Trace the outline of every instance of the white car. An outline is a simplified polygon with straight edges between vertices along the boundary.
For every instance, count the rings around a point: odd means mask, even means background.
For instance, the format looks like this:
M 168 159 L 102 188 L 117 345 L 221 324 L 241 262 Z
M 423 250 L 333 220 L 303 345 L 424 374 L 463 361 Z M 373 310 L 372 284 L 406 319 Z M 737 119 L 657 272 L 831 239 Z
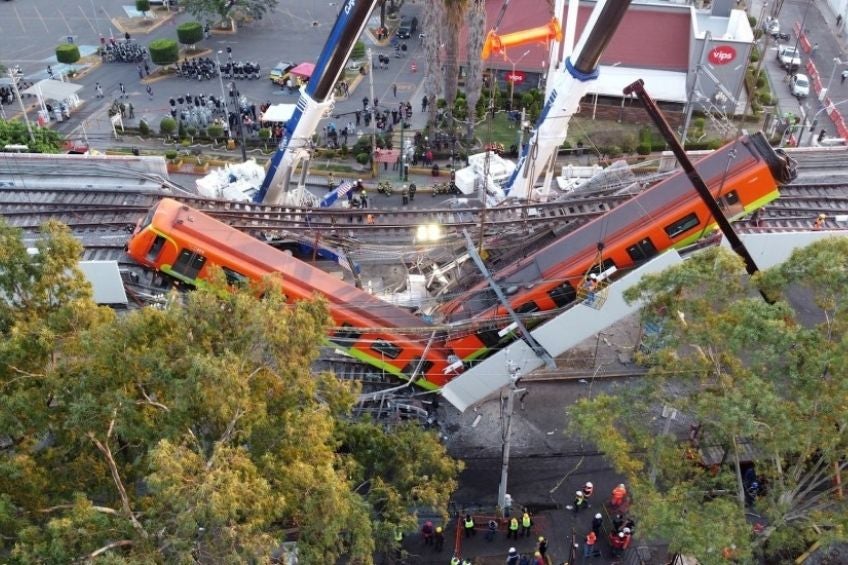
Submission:
M 792 75 L 789 85 L 791 94 L 798 98 L 802 98 L 808 96 L 810 91 L 810 82 L 808 77 L 804 74 L 798 74 Z

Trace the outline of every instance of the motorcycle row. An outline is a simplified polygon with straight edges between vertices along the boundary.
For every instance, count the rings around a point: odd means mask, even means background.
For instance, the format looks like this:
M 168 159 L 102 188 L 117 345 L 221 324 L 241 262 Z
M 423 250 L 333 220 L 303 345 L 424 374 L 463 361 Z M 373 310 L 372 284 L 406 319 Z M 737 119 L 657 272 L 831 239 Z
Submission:
M 201 58 L 186 59 L 177 65 L 177 76 L 201 81 L 214 79 L 220 73 L 223 78 L 239 80 L 252 80 L 260 78 L 260 64 L 253 62 L 228 62 L 217 66 L 215 61 L 207 57 L 199 57 Z
M 133 39 L 105 43 L 101 49 L 101 57 L 107 62 L 139 63 L 146 59 L 147 53 L 146 48 L 138 44 Z

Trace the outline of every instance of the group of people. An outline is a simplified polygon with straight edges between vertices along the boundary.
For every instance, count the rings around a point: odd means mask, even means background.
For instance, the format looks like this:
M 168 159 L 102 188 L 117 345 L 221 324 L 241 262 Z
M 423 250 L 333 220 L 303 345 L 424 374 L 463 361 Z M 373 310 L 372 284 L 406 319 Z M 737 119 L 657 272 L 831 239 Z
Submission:
M 635 526 L 634 520 L 626 515 L 629 505 L 629 499 L 626 487 L 623 483 L 613 488 L 607 505 L 611 513 L 615 512 L 607 538 L 613 557 L 621 556 L 626 549 L 630 547 Z M 603 534 L 604 526 L 603 513 L 597 512 L 593 518 L 590 531 L 586 534 L 583 554 L 585 558 L 596 557 L 602 554 L 597 547 L 597 543 Z M 577 491 L 574 506 L 574 512 L 578 513 L 581 509 L 590 507 L 588 500 L 593 494 L 593 485 L 588 481 L 581 491 Z

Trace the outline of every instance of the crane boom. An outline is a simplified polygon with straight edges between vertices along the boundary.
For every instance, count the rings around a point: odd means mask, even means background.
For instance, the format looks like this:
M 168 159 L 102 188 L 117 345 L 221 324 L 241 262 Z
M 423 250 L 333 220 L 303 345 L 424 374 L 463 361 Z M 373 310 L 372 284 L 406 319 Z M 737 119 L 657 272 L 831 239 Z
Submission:
M 550 69 L 546 93 L 546 100 L 536 124 L 534 133 L 526 147 L 521 149 L 518 165 L 506 184 L 504 192 L 507 198 L 528 199 L 539 175 L 549 169 L 555 159 L 557 149 L 565 140 L 570 119 L 579 108 L 580 101 L 586 93 L 590 82 L 597 79 L 599 60 L 630 5 L 630 0 L 598 0 L 576 46 L 565 62 L 564 68 Z M 574 23 L 567 21 L 566 46 L 569 40 L 568 31 Z M 570 9 L 569 16 L 575 12 Z
M 292 175 L 299 163 L 308 157 L 310 139 L 322 118 L 331 111 L 334 103 L 334 88 L 344 71 L 345 65 L 358 39 L 366 25 L 371 11 L 381 0 L 345 0 L 334 25 L 320 55 L 306 87 L 302 88 L 292 117 L 286 122 L 283 139 L 271 160 L 265 178 L 254 200 L 267 204 L 284 204 Z

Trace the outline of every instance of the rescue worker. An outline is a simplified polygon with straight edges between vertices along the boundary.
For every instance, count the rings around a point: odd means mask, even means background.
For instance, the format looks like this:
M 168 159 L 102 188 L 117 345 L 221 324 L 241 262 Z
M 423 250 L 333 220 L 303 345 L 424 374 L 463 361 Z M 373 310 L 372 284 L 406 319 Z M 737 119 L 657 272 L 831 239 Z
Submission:
M 546 565 L 545 561 L 540 552 L 538 551 L 537 550 L 534 554 L 534 565 Z
M 543 536 L 539 536 L 537 542 L 538 540 L 538 544 L 537 549 L 539 554 L 540 553 L 542 557 L 546 559 L 546 555 L 548 547 L 547 541 Z
M 461 560 L 455 555 L 451 558 L 450 565 L 461 565 Z
M 824 226 L 826 219 L 826 214 L 822 213 L 823 214 L 819 214 L 815 221 L 813 225 L 813 229 L 816 230 L 821 230 Z
M 624 528 L 629 529 L 631 533 L 635 530 L 635 523 L 633 519 L 628 517 L 625 521 L 623 525 Z
M 515 547 L 510 547 L 506 561 L 507 565 L 518 565 L 519 561 L 519 555 Z
M 423 525 L 421 530 L 423 539 L 425 545 L 429 545 L 433 543 L 434 527 L 432 521 L 427 520 Z
M 415 194 L 417 189 L 415 183 L 410 183 L 409 185 L 409 189 L 410 201 L 414 201 Z M 511 501 L 510 499 L 510 504 L 504 506 L 507 508 L 511 506 Z
M 402 187 L 402 192 L 401 190 L 402 198 L 402 203 L 405 207 L 409 202 L 409 191 L 408 187 L 405 183 Z
M 611 498 L 609 503 L 611 507 L 616 508 L 620 507 L 624 502 L 627 495 L 627 491 L 624 484 L 620 484 L 612 490 Z
M 463 565 L 473 565 L 471 560 L 469 559 L 463 559 L 462 564 Z
M 616 514 L 612 521 L 613 529 L 613 533 L 618 533 L 621 529 L 625 521 L 622 514 Z
M 472 536 L 476 533 L 475 530 L 475 525 L 474 520 L 470 513 L 467 513 L 464 522 L 465 537 L 468 538 Z
M 444 542 L 444 535 L 442 526 L 437 526 L 435 530 L 434 538 L 435 544 L 435 548 L 434 546 L 435 551 L 440 552 L 443 550 Z
M 373 214 L 367 214 L 366 219 L 367 224 L 372 225 L 375 223 L 375 218 Z
M 588 507 L 588 503 L 585 498 L 583 491 L 579 490 L 575 492 L 575 497 L 573 505 L 574 506 L 573 510 L 575 514 L 584 509 Z
M 593 483 L 587 481 L 583 487 L 582 490 L 587 500 L 591 498 L 592 495 L 594 490 Z
M 327 179 L 328 185 L 328 190 L 332 190 L 335 189 L 336 185 L 336 181 L 333 172 L 329 172 Z
M 363 185 L 360 192 L 360 197 L 362 204 L 362 208 L 366 208 L 368 207 L 367 198 L 367 194 L 366 190 Z
M 584 546 L 584 557 L 588 558 L 594 556 L 596 552 L 595 547 L 597 540 L 597 536 L 594 531 L 591 531 L 587 534 Z
M 624 527 L 621 533 L 625 534 L 624 535 L 624 544 L 623 549 L 627 549 L 630 545 L 632 538 L 632 534 L 630 529 L 626 527 Z
M 612 552 L 613 557 L 619 557 L 623 552 L 625 548 L 625 535 L 622 531 L 618 533 L 611 533 L 609 537 L 609 541 Z
M 507 536 L 509 540 L 512 537 L 517 540 L 518 538 L 519 526 L 519 522 L 517 517 L 513 516 L 510 520 L 508 530 L 508 534 Z
M 531 533 L 532 520 L 529 513 L 527 508 L 524 508 L 521 522 L 522 528 L 522 537 L 529 537 Z
M 487 528 L 486 541 L 490 542 L 494 540 L 498 528 L 498 524 L 496 520 L 493 519 L 488 521 Z
M 603 519 L 602 514 L 596 513 L 592 521 L 592 531 L 597 535 L 595 536 L 599 535 L 603 524 Z

